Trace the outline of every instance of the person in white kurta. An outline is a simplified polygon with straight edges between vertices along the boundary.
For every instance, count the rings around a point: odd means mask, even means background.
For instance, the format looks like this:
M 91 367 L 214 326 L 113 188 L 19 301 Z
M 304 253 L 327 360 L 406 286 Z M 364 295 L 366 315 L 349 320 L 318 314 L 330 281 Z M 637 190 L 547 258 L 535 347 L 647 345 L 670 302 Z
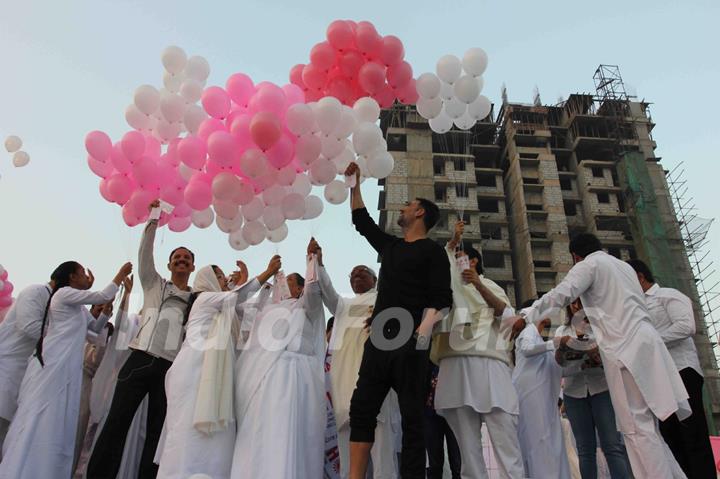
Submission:
M 99 292 L 87 291 L 93 281 L 76 262 L 67 262 L 57 268 L 63 270 L 58 276 L 49 308 L 47 322 L 47 334 L 37 357 L 33 357 L 29 364 L 21 386 L 16 414 L 3 447 L 3 459 L 0 465 L 0 478 L 6 479 L 27 478 L 69 478 L 71 474 L 79 408 L 82 373 L 83 350 L 88 329 L 98 332 L 102 329 L 109 318 L 103 315 L 96 319 L 91 316 L 85 305 L 107 303 L 113 299 L 121 282 L 133 270 L 130 262 L 123 266 L 109 285 Z
M 194 301 L 186 327 L 186 335 L 178 355 L 167 373 L 165 382 L 168 404 L 157 478 L 184 479 L 195 474 L 204 474 L 213 479 L 227 479 L 230 474 L 236 433 L 233 406 L 234 342 L 231 337 L 232 322 L 236 321 L 243 302 L 258 290 L 280 268 L 280 258 L 276 256 L 263 274 L 232 291 L 227 291 L 226 279 L 219 268 L 212 266 L 203 267 L 196 274 L 193 291 L 200 293 Z
M 51 291 L 51 284 L 36 284 L 23 289 L 8 312 L 5 319 L 0 325 L 0 449 L 8 429 L 17 408 L 17 402 L 19 389 L 28 364 L 28 360 L 39 338 L 42 320 Z
M 231 477 L 235 479 L 259 478 L 268 479 L 313 479 L 323 477 L 324 441 L 326 418 L 323 357 L 325 348 L 325 329 L 322 299 L 317 281 L 307 283 L 303 289 L 304 279 L 294 272 L 286 278 L 292 297 L 267 305 L 255 319 L 248 343 L 238 360 L 235 384 L 238 431 L 233 458 Z
M 513 382 L 518 394 L 520 412 L 518 434 L 527 476 L 534 479 L 556 478 L 561 479 L 570 479 L 570 474 L 558 406 L 562 370 L 554 358 L 554 345 L 552 340 L 545 341 L 539 333 L 551 324 L 547 318 L 536 324 L 528 324 L 518 337 L 515 344 L 515 354 L 516 362 L 512 377 Z
M 671 357 L 660 336 L 652 326 L 644 296 L 635 272 L 630 265 L 602 251 L 600 242 L 593 234 L 581 234 L 570 242 L 570 251 L 576 262 L 563 281 L 528 308 L 522 312 L 526 321 L 534 322 L 545 316 L 547 311 L 558 311 L 574 300 L 580 298 L 597 340 L 617 422 L 624 439 L 633 472 L 636 477 L 659 479 L 686 477 L 659 433 L 658 419 L 665 420 L 675 412 L 681 420 L 689 416 L 688 395 Z
M 348 477 L 350 437 L 349 412 L 351 399 L 357 380 L 365 342 L 370 334 L 364 322 L 371 315 L 377 295 L 375 273 L 369 268 L 363 265 L 355 266 L 350 275 L 351 287 L 356 295 L 352 298 L 341 297 L 335 290 L 324 266 L 320 264 L 318 275 L 324 303 L 335 319 L 329 345 L 331 356 L 330 370 L 332 401 L 338 432 L 338 447 L 340 455 L 340 476 L 344 479 Z M 391 390 L 388 394 L 381 408 L 375 433 L 375 439 L 371 451 L 373 470 L 373 479 L 393 479 L 398 477 L 397 451 L 395 436 L 399 429 L 400 415 L 397 394 Z M 317 259 L 322 263 L 321 252 Z

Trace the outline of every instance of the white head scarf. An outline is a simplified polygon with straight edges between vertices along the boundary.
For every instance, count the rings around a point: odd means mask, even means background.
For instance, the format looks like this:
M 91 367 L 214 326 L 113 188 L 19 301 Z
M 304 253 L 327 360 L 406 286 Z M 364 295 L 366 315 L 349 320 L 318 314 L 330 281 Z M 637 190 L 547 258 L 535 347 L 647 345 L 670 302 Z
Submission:
M 215 273 L 214 269 L 211 264 L 201 268 L 195 275 L 195 279 L 193 285 L 193 290 L 197 292 L 221 292 L 222 290 Z

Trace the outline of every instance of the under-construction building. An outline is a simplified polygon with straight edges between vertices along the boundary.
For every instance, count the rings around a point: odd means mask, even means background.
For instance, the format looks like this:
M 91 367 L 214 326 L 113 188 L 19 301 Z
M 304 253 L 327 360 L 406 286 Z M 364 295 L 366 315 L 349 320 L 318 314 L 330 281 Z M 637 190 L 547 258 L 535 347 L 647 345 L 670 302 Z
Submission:
M 436 134 L 412 107 L 398 106 L 384 112 L 380 122 L 395 160 L 395 171 L 382 182 L 379 203 L 381 228 L 398 235 L 397 216 L 403 203 L 416 197 L 432 198 L 441 209 L 440 221 L 431 234 L 442 243 L 451 237 L 456 218 L 462 217 L 466 224 L 464 240 L 482 252 L 485 275 L 497 282 L 517 305 L 548 291 L 560 281 L 573 265 L 567 246 L 575 233 L 590 232 L 598 236 L 608 252 L 622 259 L 641 258 L 649 264 L 659 284 L 681 290 L 694 301 L 697 331 L 695 340 L 706 379 L 707 401 L 713 417 L 720 418 L 720 385 L 716 361 L 707 330 L 704 309 L 673 202 L 665 171 L 654 153 L 653 126 L 648 103 L 627 96 L 617 67 L 601 65 L 594 75 L 596 91 L 591 94 L 573 94 L 557 105 L 542 105 L 537 94 L 533 104 L 510 103 L 504 91 L 502 104 L 467 132 L 455 128 L 444 134 Z

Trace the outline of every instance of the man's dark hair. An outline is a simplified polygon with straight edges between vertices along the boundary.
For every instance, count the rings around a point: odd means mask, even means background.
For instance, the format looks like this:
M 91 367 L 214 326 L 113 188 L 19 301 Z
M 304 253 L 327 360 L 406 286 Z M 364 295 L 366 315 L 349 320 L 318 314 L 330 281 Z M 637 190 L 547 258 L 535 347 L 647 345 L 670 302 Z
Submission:
M 189 248 L 182 246 L 180 246 L 172 250 L 169 256 L 169 260 L 167 261 L 171 262 L 173 256 L 176 251 L 183 249 L 187 250 L 190 254 L 194 264 L 195 258 L 195 256 L 193 252 Z
M 594 252 L 602 250 L 602 245 L 599 239 L 595 235 L 588 233 L 582 233 L 574 237 L 569 244 L 569 252 L 575 254 L 578 256 L 584 258 Z
M 476 259 L 478 260 L 477 264 L 475 268 L 478 274 L 483 274 L 484 269 L 483 268 L 483 261 L 481 253 L 473 247 L 469 245 L 465 245 L 464 250 L 468 256 L 468 260 Z
M 437 205 L 431 201 L 424 198 L 416 198 L 415 200 L 419 203 L 421 208 L 424 209 L 425 213 L 423 219 L 426 231 L 430 231 L 436 224 L 439 218 L 439 209 Z
M 654 277 L 650 269 L 646 263 L 639 259 L 631 259 L 626 262 L 635 270 L 636 273 L 642 273 L 646 280 L 651 283 L 655 283 Z
M 333 328 L 335 319 L 334 316 L 331 316 L 328 321 L 326 325 L 326 334 L 330 332 Z
M 298 273 L 292 273 L 287 277 L 295 277 L 297 283 L 299 287 L 304 287 L 305 283 L 305 279 Z

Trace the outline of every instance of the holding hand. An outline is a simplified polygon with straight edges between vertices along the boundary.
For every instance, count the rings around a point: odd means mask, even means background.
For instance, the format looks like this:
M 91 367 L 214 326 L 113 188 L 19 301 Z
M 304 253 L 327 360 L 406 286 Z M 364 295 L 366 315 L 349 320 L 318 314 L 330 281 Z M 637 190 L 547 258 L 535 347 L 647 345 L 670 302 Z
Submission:
M 469 269 L 462 271 L 461 275 L 463 281 L 467 284 L 473 284 L 476 288 L 480 286 L 480 279 L 478 274 L 476 270 L 472 269 Z
M 131 274 L 133 266 L 131 262 L 127 262 L 123 264 L 117 273 L 113 281 L 118 286 L 123 283 L 127 276 Z
M 282 267 L 281 258 L 279 255 L 274 255 L 270 261 L 266 270 L 261 274 L 256 277 L 261 285 L 265 283 L 279 271 Z
M 314 238 L 311 238 L 307 248 L 307 255 L 316 255 L 319 265 L 323 267 L 322 256 L 322 249 Z
M 131 275 L 126 277 L 123 281 L 124 292 L 123 295 L 127 297 L 128 296 L 129 296 L 133 288 L 134 283 L 134 279 L 133 275 Z
M 346 169 L 345 174 L 345 176 L 352 176 L 354 175 L 356 179 L 356 186 L 357 188 L 360 184 L 360 180 L 361 172 L 359 167 L 356 162 L 351 162 Z

